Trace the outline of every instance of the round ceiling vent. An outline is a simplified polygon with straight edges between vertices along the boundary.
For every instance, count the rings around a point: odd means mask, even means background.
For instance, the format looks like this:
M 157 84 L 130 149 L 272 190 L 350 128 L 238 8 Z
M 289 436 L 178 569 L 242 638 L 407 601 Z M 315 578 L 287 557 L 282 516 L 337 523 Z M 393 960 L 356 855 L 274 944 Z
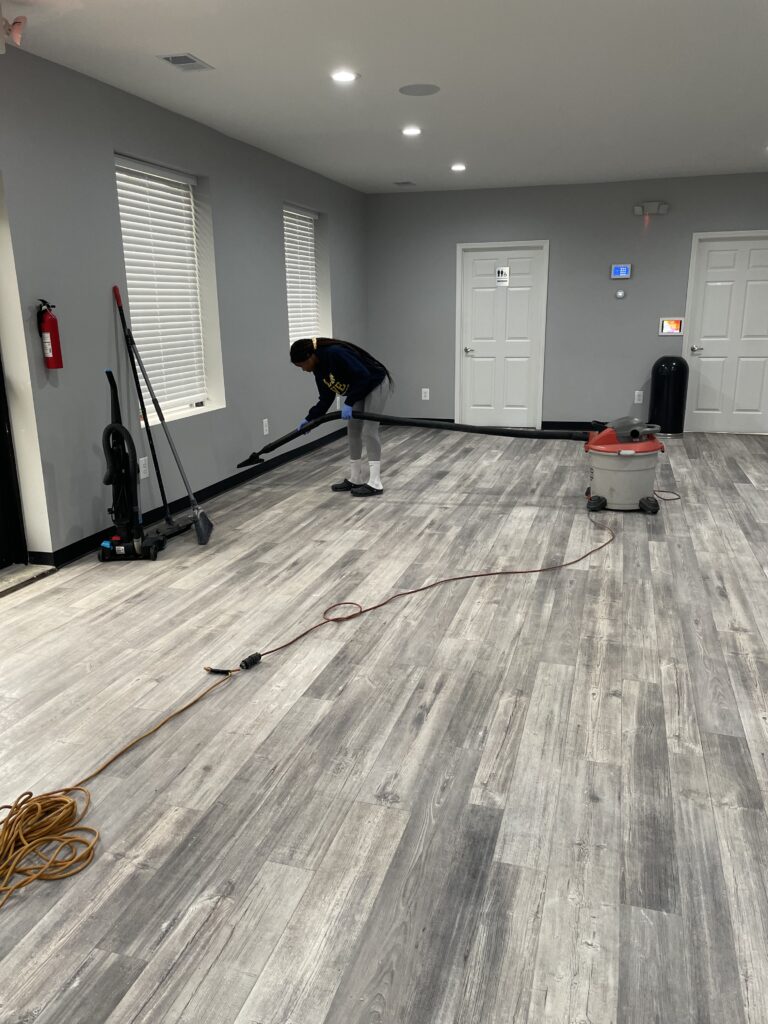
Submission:
M 401 87 L 398 91 L 402 94 L 410 96 L 424 96 L 433 95 L 440 91 L 440 87 L 433 84 L 412 84 Z

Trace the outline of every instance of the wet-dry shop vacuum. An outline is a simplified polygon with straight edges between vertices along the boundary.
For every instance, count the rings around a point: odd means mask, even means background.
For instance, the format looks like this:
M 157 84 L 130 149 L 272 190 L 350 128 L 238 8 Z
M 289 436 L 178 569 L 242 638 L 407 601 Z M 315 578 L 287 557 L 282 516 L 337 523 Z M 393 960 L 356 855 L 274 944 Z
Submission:
M 353 418 L 376 421 L 384 425 L 404 426 L 521 438 L 584 441 L 589 463 L 590 483 L 586 493 L 589 511 L 615 510 L 622 511 L 639 510 L 647 514 L 656 514 L 660 506 L 653 492 L 658 455 L 666 449 L 654 434 L 660 428 L 636 418 L 626 417 L 608 423 L 594 422 L 592 431 L 576 431 L 478 426 L 441 421 L 419 420 L 355 412 Z M 305 426 L 270 443 L 238 464 L 238 468 L 258 465 L 264 461 L 262 456 L 272 452 L 323 423 L 339 419 L 340 413 L 334 412 L 311 421 Z
M 658 513 L 659 505 L 654 493 L 656 468 L 659 454 L 664 451 L 664 446 L 654 434 L 660 427 L 631 418 L 623 418 L 606 425 L 604 430 L 590 432 L 585 448 L 589 462 L 589 487 L 586 493 L 588 499 L 587 506 L 590 511 L 601 511 L 605 509 L 624 511 L 639 510 L 649 514 Z

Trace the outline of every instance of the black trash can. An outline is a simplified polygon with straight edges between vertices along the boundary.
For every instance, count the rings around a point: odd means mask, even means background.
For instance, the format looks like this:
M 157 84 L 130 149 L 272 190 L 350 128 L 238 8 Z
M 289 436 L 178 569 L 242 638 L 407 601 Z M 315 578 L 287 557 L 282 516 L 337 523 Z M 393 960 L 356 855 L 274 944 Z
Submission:
M 679 436 L 683 434 L 689 371 L 688 362 L 681 356 L 663 356 L 654 363 L 652 370 L 649 415 L 649 422 L 660 426 L 660 436 Z

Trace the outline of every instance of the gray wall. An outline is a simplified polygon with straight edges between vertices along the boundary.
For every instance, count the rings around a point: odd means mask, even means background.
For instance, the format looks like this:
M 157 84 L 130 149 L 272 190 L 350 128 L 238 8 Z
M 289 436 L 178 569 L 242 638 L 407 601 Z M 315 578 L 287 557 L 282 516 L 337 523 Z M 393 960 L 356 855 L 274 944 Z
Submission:
M 356 192 L 91 79 L 11 48 L 0 61 L 0 87 L 4 115 L 0 121 L 0 162 L 24 316 L 53 547 L 60 548 L 109 525 L 100 438 L 110 410 L 104 368 L 118 366 L 124 405 L 131 395 L 121 336 L 117 334 L 110 286 L 125 283 L 113 164 L 114 151 L 207 177 L 211 195 L 226 401 L 226 409 L 174 422 L 171 429 L 193 487 L 199 489 L 232 475 L 239 460 L 262 443 L 261 418 L 270 418 L 270 439 L 291 430 L 314 400 L 313 380 L 289 365 L 282 235 L 282 204 L 287 201 L 327 213 L 334 331 L 341 337 L 364 339 L 364 197 Z M 39 296 L 56 303 L 63 340 L 64 370 L 47 372 L 43 365 L 33 313 Z M 160 442 L 164 480 L 171 499 L 184 494 L 179 477 Z M 158 506 L 159 496 L 154 485 L 143 490 L 144 508 Z
M 371 350 L 385 358 L 395 378 L 396 389 L 390 413 L 454 418 L 456 267 L 456 243 L 549 239 L 550 247 L 543 409 L 544 420 L 587 420 L 639 413 L 633 404 L 634 389 L 644 389 L 647 405 L 651 367 L 658 356 L 682 351 L 679 339 L 657 337 L 659 317 L 684 315 L 693 232 L 713 230 L 768 229 L 768 173 L 594 185 L 371 196 L 367 199 L 368 341 Z M 652 218 L 648 228 L 631 212 L 635 202 L 663 198 L 672 205 L 668 216 Z M 613 297 L 619 284 L 608 279 L 611 262 L 632 262 L 633 280 L 622 284 L 628 294 L 623 301 Z M 432 389 L 429 403 L 419 400 L 422 386 Z

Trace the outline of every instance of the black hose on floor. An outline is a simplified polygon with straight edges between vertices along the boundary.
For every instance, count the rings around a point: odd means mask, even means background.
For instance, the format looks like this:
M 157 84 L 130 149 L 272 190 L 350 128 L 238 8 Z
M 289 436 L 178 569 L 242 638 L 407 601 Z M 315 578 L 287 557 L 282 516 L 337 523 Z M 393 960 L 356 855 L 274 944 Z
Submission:
M 511 428 L 492 426 L 480 426 L 437 420 L 414 419 L 364 413 L 354 411 L 352 415 L 354 419 L 374 421 L 384 425 L 401 426 L 508 437 L 534 439 L 588 441 L 588 431 L 550 430 L 540 430 L 525 428 Z M 248 456 L 245 460 L 237 464 L 237 469 L 259 464 L 263 461 L 262 456 L 270 453 L 312 430 L 322 424 L 341 419 L 341 412 L 335 411 L 311 421 L 301 429 L 286 434 Z

